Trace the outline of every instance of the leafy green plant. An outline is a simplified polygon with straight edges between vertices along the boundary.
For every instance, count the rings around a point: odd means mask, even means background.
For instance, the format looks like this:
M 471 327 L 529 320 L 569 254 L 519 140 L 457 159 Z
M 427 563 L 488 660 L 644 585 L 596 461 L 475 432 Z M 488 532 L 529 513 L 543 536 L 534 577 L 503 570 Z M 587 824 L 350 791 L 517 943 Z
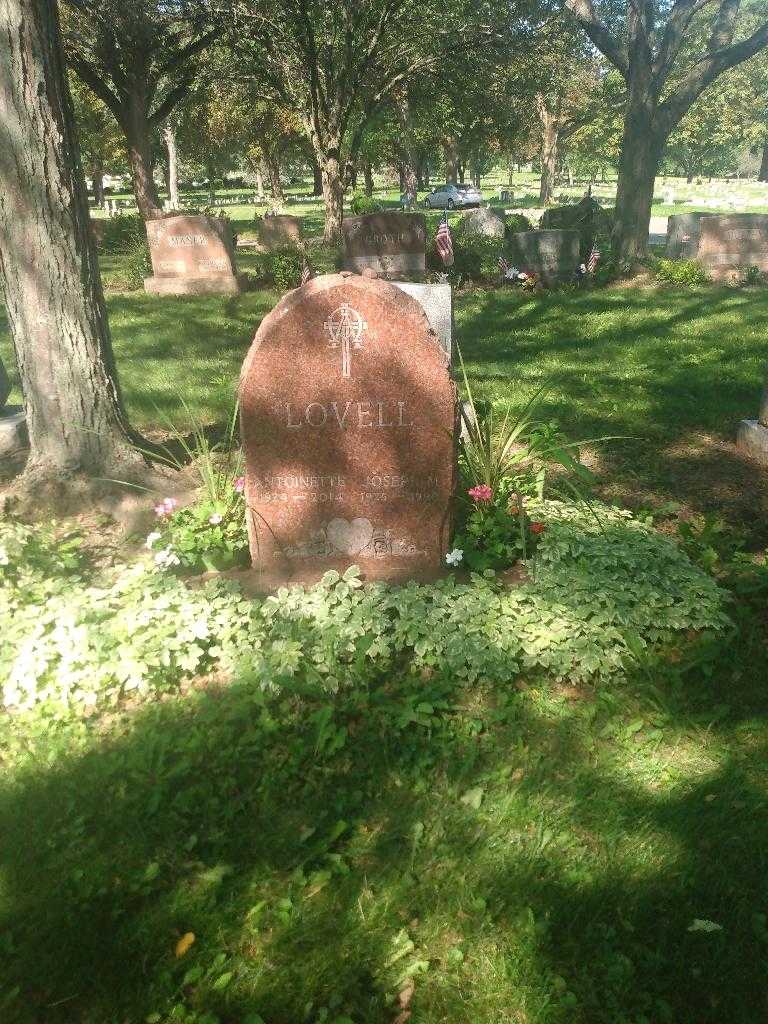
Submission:
M 544 524 L 530 519 L 522 505 L 515 504 L 519 499 L 511 493 L 511 481 L 506 479 L 495 493 L 486 485 L 479 485 L 467 491 L 469 502 L 464 502 L 460 515 L 460 524 L 453 538 L 453 550 L 448 556 L 448 564 L 467 566 L 476 571 L 505 569 L 521 559 L 525 560 L 533 553 L 538 537 L 544 528 Z
M 685 287 L 699 287 L 709 282 L 709 277 L 705 269 L 695 260 L 675 260 L 663 258 L 658 258 L 652 262 L 651 266 L 658 281 Z
M 264 282 L 275 286 L 279 291 L 284 292 L 298 287 L 301 282 L 304 260 L 302 252 L 296 247 L 287 247 L 258 254 L 256 258 L 257 272 L 260 280 Z
M 147 538 L 146 545 L 153 553 L 157 566 L 171 568 L 175 566 L 195 572 L 224 570 L 249 564 L 249 548 L 244 504 L 240 479 L 235 479 L 230 486 L 230 494 L 216 500 L 206 499 L 178 509 L 169 500 L 156 506 L 157 525 Z
M 464 684 L 482 679 L 505 686 L 519 670 L 538 669 L 556 678 L 584 679 L 620 675 L 638 650 L 669 642 L 691 630 L 721 630 L 727 625 L 722 593 L 713 579 L 692 563 L 680 546 L 619 510 L 600 506 L 598 519 L 585 507 L 547 500 L 527 510 L 546 527 L 538 536 L 535 579 L 514 588 L 503 588 L 492 572 L 476 573 L 467 584 L 449 578 L 434 584 L 390 588 L 381 584 L 363 585 L 356 569 L 328 574 L 316 588 L 286 587 L 264 600 L 247 600 L 233 583 L 217 580 L 191 590 L 174 574 L 156 571 L 150 561 L 69 575 L 52 577 L 7 571 L 0 575 L 0 678 L 6 707 L 114 704 L 129 692 L 145 698 L 177 688 L 185 678 L 213 671 L 239 672 L 261 689 L 333 693 L 391 678 L 392 670 L 417 679 L 424 671 Z M 0 543 L 6 544 L 8 526 L 1 524 Z M 47 557 L 39 549 L 33 558 L 43 566 Z M 42 547 L 56 545 L 52 537 Z
M 362 193 L 355 193 L 352 198 L 350 205 L 351 212 L 356 215 L 361 215 L 381 212 L 383 208 L 382 204 L 377 200 Z
M 532 230 L 533 226 L 531 221 L 522 213 L 514 213 L 506 216 L 506 233 L 524 232 Z
M 540 388 L 517 416 L 507 409 L 499 421 L 495 418 L 493 405 L 480 409 L 474 398 L 461 351 L 457 345 L 457 351 L 470 413 L 465 418 L 465 430 L 460 449 L 461 466 L 469 486 L 485 485 L 495 494 L 510 481 L 513 492 L 543 497 L 548 468 L 556 464 L 569 473 L 561 477 L 560 486 L 578 499 L 583 500 L 583 493 L 570 477 L 590 487 L 594 479 L 592 474 L 574 458 L 572 451 L 579 447 L 564 440 L 556 425 L 538 420 L 533 415 L 546 387 Z
M 100 248 L 106 252 L 115 253 L 127 252 L 129 248 L 139 242 L 146 242 L 146 230 L 145 223 L 140 214 L 124 213 L 103 220 L 100 225 Z

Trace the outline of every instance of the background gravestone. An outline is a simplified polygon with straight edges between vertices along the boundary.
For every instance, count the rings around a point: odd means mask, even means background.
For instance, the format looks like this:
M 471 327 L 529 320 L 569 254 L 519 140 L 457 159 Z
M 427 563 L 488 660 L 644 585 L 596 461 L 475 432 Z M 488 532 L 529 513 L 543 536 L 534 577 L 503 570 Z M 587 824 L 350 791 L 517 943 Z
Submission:
M 342 222 L 345 269 L 360 273 L 367 268 L 375 270 L 380 276 L 394 280 L 420 280 L 426 275 L 426 220 L 422 214 L 412 213 L 385 212 L 346 218 Z
M 729 279 L 740 267 L 757 266 L 762 272 L 768 272 L 768 215 L 756 214 L 735 214 L 731 215 L 713 215 L 701 217 L 700 233 L 697 258 L 708 271 L 714 280 Z
M 235 294 L 240 291 L 234 256 L 234 240 L 229 222 L 220 218 L 184 214 L 147 220 L 146 227 L 154 275 L 143 282 L 147 293 L 174 295 L 220 293 Z
M 302 222 L 300 218 L 289 215 L 275 215 L 264 218 L 259 226 L 258 238 L 262 248 L 268 251 L 287 248 L 295 248 L 301 245 L 302 239 Z
M 552 207 L 544 211 L 539 222 L 540 229 L 577 230 L 580 237 L 581 260 L 587 259 L 593 247 L 601 237 L 607 241 L 613 230 L 614 222 L 613 211 L 604 209 L 591 195 L 586 195 L 576 204 L 569 206 Z
M 336 273 L 315 279 L 287 294 L 261 324 L 242 369 L 240 385 L 241 430 L 246 458 L 246 490 L 252 558 L 268 585 L 285 579 L 314 580 L 330 569 L 342 570 L 357 563 L 368 577 L 395 580 L 429 577 L 442 569 L 450 531 L 456 460 L 456 394 L 444 353 L 421 308 L 409 295 L 383 280 Z
M 509 260 L 521 270 L 535 273 L 545 285 L 550 286 L 575 281 L 580 262 L 580 236 L 577 230 L 540 230 L 534 231 L 512 233 L 508 239 Z
M 672 215 L 668 216 L 665 255 L 669 258 L 678 258 L 691 259 L 696 257 L 699 243 L 700 224 L 703 214 L 699 213 Z
M 490 208 L 477 208 L 462 214 L 456 229 L 458 235 L 491 237 L 504 238 L 506 226 L 504 215 Z
M 759 412 L 757 420 L 742 420 L 739 425 L 737 435 L 737 447 L 763 464 L 768 465 L 768 382 L 763 391 Z
M 22 406 L 5 406 L 11 390 L 11 381 L 1 358 L 0 359 L 0 459 L 5 459 L 16 455 L 27 447 L 28 442 L 25 416 Z

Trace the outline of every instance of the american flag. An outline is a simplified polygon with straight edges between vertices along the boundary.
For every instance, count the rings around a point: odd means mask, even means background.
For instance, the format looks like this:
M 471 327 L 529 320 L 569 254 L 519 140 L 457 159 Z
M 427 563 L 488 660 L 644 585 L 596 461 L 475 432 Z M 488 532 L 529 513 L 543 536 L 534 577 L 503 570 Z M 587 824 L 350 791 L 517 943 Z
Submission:
M 600 258 L 601 254 L 597 248 L 593 246 L 587 261 L 586 266 L 587 273 L 594 273 Z
M 304 262 L 301 278 L 301 284 L 303 285 L 307 283 L 312 277 L 312 270 L 308 262 Z
M 454 252 L 452 239 L 446 215 L 441 222 L 435 238 L 435 245 L 445 267 L 454 265 Z

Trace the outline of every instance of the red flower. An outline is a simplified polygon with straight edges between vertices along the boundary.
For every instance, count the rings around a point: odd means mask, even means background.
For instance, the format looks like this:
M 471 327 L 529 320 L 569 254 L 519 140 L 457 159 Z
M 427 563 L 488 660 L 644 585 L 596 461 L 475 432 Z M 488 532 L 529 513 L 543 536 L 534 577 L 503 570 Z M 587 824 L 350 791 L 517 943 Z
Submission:
M 487 503 L 491 502 L 493 498 L 493 492 L 490 486 L 484 484 L 480 484 L 468 490 L 467 494 L 477 502 Z
M 530 523 L 530 529 L 532 533 L 536 534 L 540 534 L 545 531 L 546 525 L 542 522 L 534 521 Z

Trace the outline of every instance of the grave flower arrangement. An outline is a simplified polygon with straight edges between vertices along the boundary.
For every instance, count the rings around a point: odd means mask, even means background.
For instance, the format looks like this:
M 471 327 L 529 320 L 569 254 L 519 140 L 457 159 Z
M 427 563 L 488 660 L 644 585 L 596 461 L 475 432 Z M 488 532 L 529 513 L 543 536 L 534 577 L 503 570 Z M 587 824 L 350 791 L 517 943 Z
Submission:
M 180 508 L 174 498 L 165 498 L 155 506 L 156 526 L 147 536 L 144 546 L 151 552 L 155 566 L 161 569 L 177 568 L 194 572 L 219 571 L 249 564 L 248 543 L 243 495 L 243 477 L 234 480 L 229 494 L 212 497 L 207 496 L 198 502 Z
M 514 489 L 514 482 L 506 477 L 495 490 L 486 484 L 478 484 L 466 490 L 459 516 L 460 525 L 454 537 L 454 548 L 446 557 L 446 564 L 458 568 L 465 567 L 475 571 L 504 569 L 533 555 L 539 537 L 545 528 L 545 524 L 531 519 Z

